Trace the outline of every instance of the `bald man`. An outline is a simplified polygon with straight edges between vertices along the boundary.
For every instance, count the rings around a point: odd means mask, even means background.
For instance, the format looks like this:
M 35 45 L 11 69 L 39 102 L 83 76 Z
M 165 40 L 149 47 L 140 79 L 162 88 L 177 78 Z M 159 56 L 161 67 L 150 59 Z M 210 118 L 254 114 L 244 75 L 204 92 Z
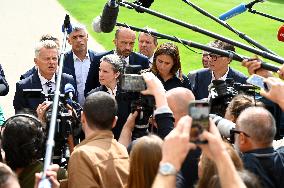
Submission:
M 275 150 L 272 146 L 273 140 L 275 136 L 276 132 L 276 127 L 274 118 L 270 112 L 265 109 L 261 107 L 250 107 L 241 112 L 241 113 L 237 120 L 236 124 L 236 128 L 234 131 L 235 141 L 235 145 L 238 150 L 242 153 L 242 159 L 244 163 L 245 168 L 253 173 L 257 175 L 263 187 L 283 187 L 284 183 L 284 148 L 283 146 Z
M 180 118 L 188 114 L 188 106 L 190 102 L 195 100 L 195 98 L 193 94 L 190 90 L 183 87 L 177 87 L 166 92 L 166 96 L 169 108 L 172 110 L 175 120 L 175 125 L 176 125 Z
M 104 52 L 96 55 L 95 59 L 96 63 L 91 64 L 90 71 L 94 70 L 98 70 L 96 68 L 92 68 L 92 66 L 95 66 L 100 63 L 100 59 L 104 56 L 110 54 L 116 54 L 124 61 L 126 65 L 140 65 L 142 69 L 148 69 L 150 63 L 147 57 L 141 54 L 132 51 L 135 43 L 136 37 L 136 32 L 128 28 L 122 27 L 118 27 L 118 28 L 115 33 L 115 37 L 113 41 L 114 45 L 115 45 L 115 49 L 110 51 Z M 98 73 L 94 71 L 93 73 L 89 74 L 94 76 L 88 76 L 85 87 L 85 95 L 91 90 L 96 88 L 97 86 L 95 81 Z

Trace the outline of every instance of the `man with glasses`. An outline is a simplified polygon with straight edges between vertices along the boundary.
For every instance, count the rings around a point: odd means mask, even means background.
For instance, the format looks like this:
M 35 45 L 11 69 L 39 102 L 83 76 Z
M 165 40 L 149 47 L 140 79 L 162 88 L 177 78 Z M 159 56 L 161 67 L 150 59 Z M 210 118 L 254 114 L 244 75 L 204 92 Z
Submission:
M 229 67 L 229 65 L 232 60 L 232 59 L 215 54 L 210 53 L 208 57 L 208 68 L 202 69 L 196 72 L 194 83 L 190 83 L 195 86 L 192 89 L 193 92 L 197 100 L 205 98 L 207 98 L 209 94 L 208 87 L 211 84 L 212 80 L 225 80 L 228 78 L 232 78 L 235 82 L 242 83 L 242 84 L 247 82 L 246 81 L 247 77 L 243 74 Z M 231 51 L 235 51 L 235 50 L 234 46 L 216 39 L 215 41 L 209 44 L 210 47 L 217 48 L 222 50 Z
M 275 121 L 271 113 L 265 109 L 261 107 L 249 107 L 242 112 L 238 118 L 236 124 L 236 129 L 232 131 L 234 134 L 235 142 L 234 140 L 235 146 L 242 154 L 241 156 L 244 163 L 245 168 L 253 173 L 257 175 L 263 187 L 283 187 L 284 183 L 284 147 L 281 147 L 276 150 L 272 147 L 273 140 L 275 136 L 276 132 L 276 128 Z

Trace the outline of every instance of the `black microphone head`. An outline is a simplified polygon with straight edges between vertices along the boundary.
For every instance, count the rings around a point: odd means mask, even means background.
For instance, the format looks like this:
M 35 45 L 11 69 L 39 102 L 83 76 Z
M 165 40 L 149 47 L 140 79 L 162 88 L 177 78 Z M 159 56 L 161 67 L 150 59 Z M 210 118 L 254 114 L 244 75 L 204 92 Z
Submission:
M 118 14 L 119 10 L 119 6 L 112 7 L 108 5 L 108 3 L 107 2 L 103 10 L 103 12 L 101 17 L 100 28 L 101 26 L 101 31 L 105 33 L 110 33 L 114 28 L 115 27 Z
M 155 0 L 137 0 L 134 2 L 132 2 L 143 7 L 148 8 L 149 8 L 154 1 Z M 145 12 L 137 9 L 135 10 L 140 13 L 144 13 Z

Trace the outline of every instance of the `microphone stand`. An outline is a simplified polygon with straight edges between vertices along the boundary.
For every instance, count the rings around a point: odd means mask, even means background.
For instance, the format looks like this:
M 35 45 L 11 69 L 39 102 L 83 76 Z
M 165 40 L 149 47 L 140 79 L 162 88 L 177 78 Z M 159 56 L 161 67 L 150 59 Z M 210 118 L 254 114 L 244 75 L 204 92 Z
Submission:
M 261 15 L 261 16 L 272 19 L 273 20 L 280 21 L 278 22 L 284 23 L 284 19 L 277 17 L 264 13 L 254 10 L 256 9 L 248 8 L 248 12 L 255 14 Z
M 124 1 L 122 2 L 119 1 L 118 4 L 127 8 L 133 7 L 130 9 L 134 8 L 139 11 L 143 11 L 155 16 L 171 22 L 176 24 L 187 28 L 205 35 L 228 43 L 232 45 L 236 46 L 245 50 L 261 56 L 265 58 L 276 62 L 282 64 L 284 63 L 284 59 L 282 57 L 254 48 L 251 47 L 236 41 L 234 41 L 230 39 L 204 29 L 198 27 L 173 18 L 160 13 L 141 6 L 137 5 L 136 4 Z
M 52 114 L 49 129 L 48 137 L 46 146 L 46 150 L 44 162 L 44 167 L 41 179 L 39 183 L 39 188 L 51 188 L 51 184 L 50 182 L 46 176 L 46 172 L 51 163 L 53 148 L 55 142 L 54 139 L 55 129 L 56 125 L 58 108 L 60 93 L 60 88 L 63 69 L 64 53 L 66 49 L 67 40 L 67 36 L 70 32 L 71 34 L 72 28 L 70 22 L 70 16 L 66 14 L 64 22 L 62 29 L 64 33 L 62 48 L 61 48 L 59 64 L 57 76 L 56 81 L 56 87 L 54 95 L 52 110 Z
M 231 26 L 226 22 L 219 19 L 203 9 L 199 7 L 193 3 L 187 0 L 181 0 L 192 7 L 199 12 L 205 16 L 209 17 L 210 18 L 221 25 L 228 29 L 239 36 L 241 38 L 245 40 L 249 43 L 258 48 L 262 50 L 272 54 L 277 55 L 276 53 L 266 48 L 254 40 L 249 37 L 245 34 L 237 30 Z
M 138 32 L 141 32 L 148 33 L 151 35 L 164 39 L 170 40 L 176 42 L 192 47 L 206 51 L 216 54 L 226 57 L 228 57 L 234 60 L 241 62 L 245 59 L 251 59 L 248 57 L 243 56 L 231 51 L 227 51 L 216 48 L 210 47 L 199 43 L 195 43 L 195 42 L 182 39 L 176 37 L 152 31 L 145 29 L 138 28 L 133 26 L 131 26 L 117 22 L 116 25 L 119 26 L 126 27 Z M 277 72 L 279 69 L 280 68 L 276 66 L 265 62 L 262 62 L 261 65 L 262 68 L 270 71 Z

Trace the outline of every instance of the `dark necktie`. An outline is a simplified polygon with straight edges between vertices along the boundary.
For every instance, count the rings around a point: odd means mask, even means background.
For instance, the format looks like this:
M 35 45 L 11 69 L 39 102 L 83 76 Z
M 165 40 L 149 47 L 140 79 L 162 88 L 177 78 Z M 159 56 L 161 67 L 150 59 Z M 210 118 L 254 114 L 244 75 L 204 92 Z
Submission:
M 49 81 L 45 83 L 47 84 L 46 85 L 48 88 L 47 92 L 48 90 L 48 94 L 51 94 L 53 89 L 52 86 L 51 82 L 52 83 L 53 82 Z

